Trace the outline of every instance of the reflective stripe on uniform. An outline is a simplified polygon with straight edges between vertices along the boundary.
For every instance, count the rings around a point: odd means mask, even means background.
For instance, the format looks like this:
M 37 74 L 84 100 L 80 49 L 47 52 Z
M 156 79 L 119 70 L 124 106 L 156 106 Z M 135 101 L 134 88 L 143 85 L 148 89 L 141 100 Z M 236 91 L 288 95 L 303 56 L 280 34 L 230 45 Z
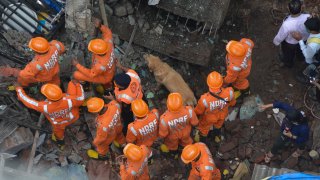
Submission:
M 252 45 L 250 41 L 245 41 L 245 43 L 251 47 L 252 47 Z
M 37 63 L 36 67 L 39 71 L 43 70 L 42 66 L 38 64 Z
M 38 102 L 35 101 L 31 99 L 23 94 L 21 89 L 19 89 L 18 92 L 19 92 L 19 96 L 25 101 L 30 104 L 34 105 L 34 106 L 38 107 Z
M 82 85 L 80 85 L 81 92 L 81 96 L 77 97 L 76 100 L 80 101 L 84 100 L 85 96 L 84 98 L 84 91 Z
M 131 102 L 134 100 L 133 98 L 126 94 L 119 94 L 118 97 L 118 99 L 122 99 L 120 98 L 126 99 Z
M 114 104 L 118 107 L 116 108 L 120 108 L 120 105 L 118 103 Z
M 213 170 L 213 167 L 211 166 L 205 166 L 205 170 Z
M 58 50 L 61 51 L 61 48 L 59 44 L 57 42 L 55 45 Z
M 131 173 L 131 175 L 136 176 L 138 174 L 136 172 L 132 170 Z
M 71 99 L 67 99 L 69 110 L 73 109 L 72 108 L 72 100 Z
M 105 71 L 106 71 L 106 67 L 104 66 L 100 66 L 100 70 Z
M 234 66 L 231 68 L 235 71 L 240 71 L 242 69 L 240 67 Z
M 130 129 L 132 133 L 136 136 L 138 135 L 135 129 L 133 128 L 135 127 L 131 127 Z
M 230 100 L 234 99 L 233 98 L 233 90 L 230 90 Z
M 47 105 L 44 105 L 43 108 L 44 108 L 44 112 L 47 113 L 48 113 L 48 110 Z
M 134 78 L 138 80 L 140 84 L 140 77 L 137 75 L 133 73 L 129 72 L 125 73 L 129 75 L 129 76 Z
M 107 132 L 107 128 L 105 127 L 102 128 L 104 132 Z
M 192 113 L 193 115 L 192 109 L 189 109 L 189 114 L 191 119 L 192 117 Z
M 158 112 L 153 113 L 155 114 L 157 119 L 159 119 L 159 115 Z
M 202 99 L 204 100 L 202 101 L 204 106 L 207 108 L 208 108 L 208 105 L 206 99 Z
M 165 121 L 163 120 L 165 119 L 161 119 L 161 124 L 166 127 L 167 125 Z

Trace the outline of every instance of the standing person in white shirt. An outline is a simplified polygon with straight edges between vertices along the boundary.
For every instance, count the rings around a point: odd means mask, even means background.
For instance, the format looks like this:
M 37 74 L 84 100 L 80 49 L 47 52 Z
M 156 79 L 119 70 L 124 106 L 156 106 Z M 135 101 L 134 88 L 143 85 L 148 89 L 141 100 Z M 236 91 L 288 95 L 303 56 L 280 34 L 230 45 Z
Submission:
M 289 16 L 285 19 L 278 32 L 278 33 L 274 39 L 273 42 L 278 47 L 281 43 L 281 50 L 283 55 L 282 59 L 281 59 L 284 64 L 284 66 L 288 67 L 292 67 L 294 63 L 295 58 L 299 59 L 303 59 L 303 55 L 299 47 L 298 41 L 292 37 L 291 33 L 293 32 L 297 32 L 301 33 L 302 39 L 303 40 L 305 41 L 309 35 L 304 26 L 304 23 L 310 15 L 311 14 L 305 14 L 301 13 L 302 8 L 302 2 L 299 0 L 291 0 L 288 5 L 288 8 L 290 12 L 290 16 Z
M 320 49 L 320 20 L 316 17 L 312 17 L 314 18 L 309 18 L 304 24 L 308 32 L 310 32 L 310 36 L 308 38 L 306 43 L 302 40 L 303 38 L 300 32 L 292 32 L 292 36 L 298 41 L 301 49 L 305 58 L 306 63 L 309 64 L 313 63 L 317 61 L 320 61 L 320 59 L 316 59 L 315 55 Z

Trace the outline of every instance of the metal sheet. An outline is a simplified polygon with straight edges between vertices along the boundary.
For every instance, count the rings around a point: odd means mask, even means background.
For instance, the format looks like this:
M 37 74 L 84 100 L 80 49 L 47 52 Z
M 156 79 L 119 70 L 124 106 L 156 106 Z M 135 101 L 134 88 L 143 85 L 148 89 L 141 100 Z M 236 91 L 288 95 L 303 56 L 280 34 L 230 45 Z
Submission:
M 295 171 L 290 169 L 282 168 L 281 169 L 268 167 L 269 166 L 263 165 L 255 164 L 254 170 L 252 175 L 251 180 L 257 180 L 272 176 L 277 175 L 279 175 L 287 173 L 293 173 L 297 171 Z

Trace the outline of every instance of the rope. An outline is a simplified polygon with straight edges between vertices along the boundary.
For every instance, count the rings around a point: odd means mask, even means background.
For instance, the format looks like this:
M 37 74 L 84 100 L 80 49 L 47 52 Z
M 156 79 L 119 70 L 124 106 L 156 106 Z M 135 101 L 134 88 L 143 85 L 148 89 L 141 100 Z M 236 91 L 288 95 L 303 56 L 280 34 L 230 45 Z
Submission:
M 309 91 L 313 86 L 309 86 L 304 95 L 304 105 L 311 113 L 314 118 L 319 119 L 320 119 L 320 117 L 316 115 L 315 116 L 314 110 L 316 103 L 314 103 L 310 106 L 308 106 L 308 104 L 306 102 L 306 98 Z

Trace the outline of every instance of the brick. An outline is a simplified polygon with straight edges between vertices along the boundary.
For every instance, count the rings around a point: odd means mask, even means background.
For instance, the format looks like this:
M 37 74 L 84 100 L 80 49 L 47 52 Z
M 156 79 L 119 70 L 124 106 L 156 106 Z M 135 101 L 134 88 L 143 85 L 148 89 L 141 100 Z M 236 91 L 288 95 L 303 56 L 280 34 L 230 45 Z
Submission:
M 30 129 L 28 128 L 20 127 L 13 133 L 3 141 L 0 145 L 0 152 L 12 154 L 15 154 L 23 149 L 24 149 L 30 146 L 33 142 L 33 135 Z
M 219 151 L 219 152 L 224 153 L 229 151 L 235 148 L 238 144 L 236 141 L 231 141 L 229 142 L 224 144 L 220 146 Z

